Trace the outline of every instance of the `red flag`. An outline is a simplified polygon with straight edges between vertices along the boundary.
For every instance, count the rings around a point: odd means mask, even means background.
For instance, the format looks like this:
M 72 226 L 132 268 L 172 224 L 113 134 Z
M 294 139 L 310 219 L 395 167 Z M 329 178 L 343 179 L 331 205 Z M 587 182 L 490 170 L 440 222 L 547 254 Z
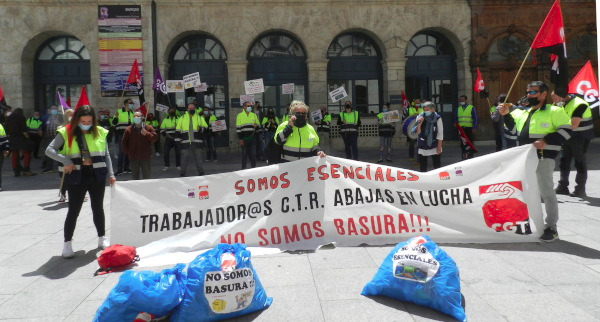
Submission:
M 0 106 L 5 107 L 7 106 L 7 103 L 6 103 L 4 94 L 1 85 L 0 87 Z
M 403 90 L 401 91 L 401 95 L 402 105 L 403 109 L 408 109 L 410 107 L 410 103 Z
M 485 84 L 482 78 L 479 68 L 476 68 L 477 77 L 474 84 L 474 91 L 478 93 L 484 90 L 485 90 Z
M 86 92 L 86 90 L 85 86 L 82 86 L 82 88 L 80 96 L 78 101 L 75 107 L 75 111 L 81 106 L 86 105 L 90 105 Z
M 569 84 L 568 91 L 569 94 L 579 94 L 590 106 L 594 119 L 600 118 L 599 108 L 600 110 L 600 103 L 599 99 L 600 93 L 600 89 L 590 61 L 588 61 Z
M 130 72 L 129 76 L 127 80 L 127 84 L 132 84 L 136 86 L 141 107 L 139 108 L 145 109 L 145 98 L 143 89 L 143 85 L 139 70 L 137 59 L 135 59 L 131 69 Z
M 469 139 L 464 131 L 461 126 L 458 125 L 458 123 L 455 123 L 454 125 L 458 130 L 460 138 L 463 144 L 464 144 L 468 147 L 466 148 L 469 149 L 473 150 L 473 152 L 477 152 L 476 148 L 475 147 L 471 141 Z
M 555 86 L 554 92 L 558 95 L 563 97 L 567 94 L 568 78 L 567 53 L 563 19 L 559 0 L 555 1 L 544 21 L 534 40 L 531 45 L 531 49 L 540 49 L 551 54 L 550 58 L 552 65 L 551 81 Z M 535 60 L 535 50 L 533 53 Z

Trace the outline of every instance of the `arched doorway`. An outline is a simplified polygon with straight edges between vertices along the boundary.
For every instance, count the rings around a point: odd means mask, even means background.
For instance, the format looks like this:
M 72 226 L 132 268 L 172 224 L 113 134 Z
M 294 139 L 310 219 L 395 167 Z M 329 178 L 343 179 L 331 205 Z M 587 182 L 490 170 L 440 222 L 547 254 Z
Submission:
M 381 60 L 382 58 L 381 51 L 371 38 L 364 34 L 355 32 L 340 34 L 330 44 L 327 53 L 328 60 L 328 88 L 330 92 L 343 85 L 349 97 L 334 103 L 329 103 L 328 110 L 333 113 L 340 113 L 342 104 L 349 99 L 357 109 L 362 113 L 378 113 L 382 104 L 383 90 L 383 84 Z
M 171 103 L 177 106 L 180 110 L 184 110 L 187 104 L 195 101 L 200 106 L 206 106 L 214 110 L 215 116 L 219 119 L 229 119 L 229 109 L 227 109 L 228 93 L 227 67 L 226 65 L 227 55 L 223 46 L 216 38 L 202 34 L 196 34 L 185 37 L 175 44 L 171 52 L 169 60 L 170 66 L 168 75 L 170 80 L 181 80 L 186 75 L 199 72 L 201 81 L 207 83 L 208 88 L 206 92 L 194 92 L 194 89 L 189 89 L 182 93 L 171 93 L 170 96 Z M 229 142 L 228 131 L 218 132 L 214 143 L 218 147 L 223 147 L 228 146 Z
M 260 101 L 263 108 L 273 108 L 278 116 L 286 115 L 285 107 L 293 100 L 301 100 L 308 103 L 307 91 L 308 77 L 306 62 L 306 52 L 300 42 L 292 36 L 281 32 L 277 32 L 264 35 L 258 38 L 252 45 L 248 53 L 248 65 L 247 74 L 248 80 L 262 78 L 265 86 L 265 92 L 260 94 L 255 94 L 255 100 Z M 282 94 L 281 85 L 289 83 L 294 83 L 294 94 Z
M 432 31 L 424 31 L 416 34 L 408 43 L 406 51 L 407 62 L 406 67 L 406 94 L 409 99 L 420 98 L 434 102 L 444 121 L 444 139 L 457 139 L 457 132 L 452 125 L 454 121 L 453 110 L 458 101 L 457 82 L 456 52 L 450 41 L 440 33 Z
M 73 105 L 76 103 L 81 92 L 81 87 L 91 83 L 90 70 L 90 59 L 88 51 L 80 40 L 72 36 L 63 35 L 49 39 L 42 44 L 38 49 L 35 56 L 34 65 L 35 105 L 36 110 L 44 113 L 49 106 L 59 104 L 57 93 L 59 91 L 62 97 Z

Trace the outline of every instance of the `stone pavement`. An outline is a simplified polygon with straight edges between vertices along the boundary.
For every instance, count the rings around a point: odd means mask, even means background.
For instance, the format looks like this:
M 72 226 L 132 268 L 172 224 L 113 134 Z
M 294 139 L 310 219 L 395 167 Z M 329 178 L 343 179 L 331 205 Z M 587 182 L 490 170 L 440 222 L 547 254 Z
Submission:
M 442 246 L 456 262 L 460 270 L 462 292 L 466 300 L 467 317 L 472 321 L 587 321 L 600 320 L 600 177 L 600 141 L 594 141 L 589 149 L 590 173 L 587 200 L 559 195 L 560 216 L 559 231 L 561 240 L 552 243 L 482 244 L 453 244 Z M 63 226 L 67 205 L 57 203 L 57 173 L 39 174 L 33 177 L 14 177 L 6 159 L 2 170 L 4 191 L 0 193 L 0 320 L 63 321 L 89 321 L 118 279 L 119 272 L 93 278 L 96 267 L 97 239 L 88 202 L 84 205 L 74 237 L 75 258 L 67 260 L 60 257 L 63 240 Z M 315 252 L 294 252 L 253 258 L 253 263 L 269 297 L 273 297 L 273 304 L 266 310 L 236 319 L 240 321 L 445 321 L 451 318 L 434 310 L 381 297 L 364 297 L 359 294 L 392 246 L 378 247 L 325 247 Z M 222 152 L 219 162 L 205 165 L 207 174 L 240 169 L 239 152 Z M 458 146 L 451 142 L 446 144 L 442 160 L 444 165 L 459 161 Z M 164 177 L 179 175 L 174 170 L 162 172 L 162 157 L 153 158 L 153 176 Z M 394 165 L 405 168 L 416 168 L 398 154 L 405 155 L 405 147 L 396 148 Z M 361 151 L 363 161 L 375 161 L 378 157 L 376 148 Z M 478 142 L 481 154 L 493 152 L 491 143 Z M 39 172 L 39 160 L 34 160 L 33 168 Z M 109 209 L 108 189 L 104 209 Z M 130 175 L 122 175 L 117 180 L 127 180 Z M 341 150 L 332 155 L 342 156 Z M 154 267 L 155 272 L 165 267 Z

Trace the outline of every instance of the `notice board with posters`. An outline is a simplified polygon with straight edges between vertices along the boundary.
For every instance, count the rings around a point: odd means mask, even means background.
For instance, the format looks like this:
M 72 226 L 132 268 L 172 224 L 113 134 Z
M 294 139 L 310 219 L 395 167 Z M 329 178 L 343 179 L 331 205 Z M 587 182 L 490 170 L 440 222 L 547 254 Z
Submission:
M 120 97 L 124 88 L 126 96 L 137 96 L 138 92 L 135 86 L 125 84 L 133 63 L 136 58 L 139 65 L 140 76 L 143 76 L 142 30 L 141 9 L 141 5 L 98 5 L 98 30 L 101 97 Z

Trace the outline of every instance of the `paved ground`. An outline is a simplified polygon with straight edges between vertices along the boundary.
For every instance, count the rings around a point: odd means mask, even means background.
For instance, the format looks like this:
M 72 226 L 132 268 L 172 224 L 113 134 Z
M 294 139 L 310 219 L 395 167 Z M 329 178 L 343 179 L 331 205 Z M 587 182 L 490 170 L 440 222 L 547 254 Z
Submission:
M 600 320 L 600 168 L 600 140 L 592 144 L 589 156 L 591 170 L 588 185 L 589 198 L 583 200 L 559 195 L 561 218 L 559 222 L 560 241 L 549 244 L 536 243 L 467 245 L 442 245 L 460 267 L 462 292 L 466 300 L 467 317 L 472 321 L 585 321 Z M 119 273 L 93 277 L 98 251 L 89 205 L 85 204 L 74 237 L 75 258 L 67 260 L 61 258 L 63 226 L 67 204 L 57 204 L 57 173 L 39 174 L 33 177 L 13 177 L 6 160 L 2 170 L 4 191 L 0 193 L 0 319 L 47 321 L 89 321 L 119 277 Z M 367 298 L 360 295 L 362 288 L 372 277 L 382 260 L 392 247 L 325 248 L 315 252 L 286 253 L 254 258 L 253 263 L 267 292 L 274 300 L 270 309 L 238 319 L 242 321 L 416 321 L 443 321 L 452 319 L 433 310 L 384 298 Z M 220 153 L 220 163 L 206 165 L 207 174 L 240 169 L 238 153 Z M 442 161 L 445 165 L 459 160 L 458 147 L 451 143 L 446 145 Z M 162 172 L 162 157 L 153 160 L 153 174 L 161 177 L 176 176 L 176 171 Z M 378 157 L 375 149 L 369 149 L 362 154 L 363 161 L 375 161 Z M 403 158 L 396 157 L 394 165 L 405 168 L 416 168 Z M 480 143 L 481 153 L 490 153 L 494 147 Z M 35 160 L 33 168 L 39 171 L 39 161 Z M 340 150 L 332 154 L 341 157 Z M 118 180 L 127 180 L 128 174 Z

